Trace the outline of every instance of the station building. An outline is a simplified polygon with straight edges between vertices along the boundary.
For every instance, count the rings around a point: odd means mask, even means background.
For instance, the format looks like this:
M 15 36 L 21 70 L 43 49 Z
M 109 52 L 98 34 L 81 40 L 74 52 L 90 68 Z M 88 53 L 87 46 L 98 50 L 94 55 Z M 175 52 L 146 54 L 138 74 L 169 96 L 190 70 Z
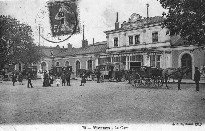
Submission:
M 107 56 L 101 56 L 105 58 L 110 57 L 110 62 L 120 62 L 125 65 L 126 69 L 130 69 L 135 68 L 142 66 L 150 66 L 157 67 L 165 69 L 166 68 L 176 68 L 184 66 L 189 67 L 192 71 L 184 77 L 188 79 L 193 79 L 194 75 L 195 67 L 202 68 L 205 64 L 205 51 L 203 50 L 201 51 L 197 50 L 197 46 L 191 46 L 185 45 L 184 41 L 178 36 L 170 36 L 168 28 L 162 28 L 161 25 L 164 20 L 163 16 L 148 17 L 144 18 L 138 14 L 134 13 L 131 15 L 128 21 L 125 21 L 120 25 L 118 21 L 118 12 L 117 15 L 117 19 L 115 23 L 115 29 L 111 30 L 105 31 L 107 42 L 107 47 L 106 52 Z
M 81 69 L 92 70 L 96 68 L 96 66 L 109 62 L 113 63 L 114 62 L 123 63 L 126 70 L 137 68 L 141 66 L 151 66 L 161 68 L 163 69 L 168 68 L 189 67 L 192 71 L 183 78 L 189 79 L 193 79 L 195 70 L 195 67 L 199 67 L 201 70 L 205 65 L 205 51 L 196 49 L 199 47 L 192 45 L 190 46 L 185 44 L 183 40 L 180 36 L 170 36 L 168 28 L 162 28 L 161 25 L 164 20 L 163 16 L 148 17 L 144 18 L 138 14 L 133 13 L 128 20 L 129 21 L 124 21 L 121 25 L 118 21 L 118 12 L 117 17 L 115 24 L 115 28 L 112 30 L 105 31 L 106 37 L 106 41 L 93 43 L 89 45 L 87 40 L 84 40 L 84 35 L 83 33 L 82 48 L 73 48 L 71 44 L 68 44 L 68 47 L 64 48 L 56 47 L 42 47 L 42 58 L 39 63 L 34 65 L 39 70 L 50 70 L 52 66 L 61 67 L 72 66 L 75 78 L 79 76 L 76 70 Z M 17 69 L 23 68 L 17 64 L 15 68 Z

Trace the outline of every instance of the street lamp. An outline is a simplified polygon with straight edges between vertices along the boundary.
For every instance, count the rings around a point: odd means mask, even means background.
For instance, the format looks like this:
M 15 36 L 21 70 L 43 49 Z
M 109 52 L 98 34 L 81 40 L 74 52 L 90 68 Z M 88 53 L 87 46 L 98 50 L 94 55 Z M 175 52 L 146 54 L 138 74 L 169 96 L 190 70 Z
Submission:
M 52 70 L 54 67 L 54 59 L 55 57 L 52 49 L 50 52 L 51 53 L 52 63 Z

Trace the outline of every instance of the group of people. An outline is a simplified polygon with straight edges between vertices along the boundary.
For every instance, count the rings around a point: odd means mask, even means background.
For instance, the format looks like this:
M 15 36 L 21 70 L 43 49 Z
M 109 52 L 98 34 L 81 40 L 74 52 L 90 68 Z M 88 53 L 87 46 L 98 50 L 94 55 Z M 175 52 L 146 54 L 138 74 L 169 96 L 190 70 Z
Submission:
M 14 87 L 15 85 L 15 84 L 18 80 L 19 82 L 20 83 L 18 84 L 23 85 L 23 76 L 21 72 L 17 73 L 19 74 L 15 73 L 12 73 L 12 82 Z
M 51 85 L 54 84 L 54 80 L 55 81 L 57 86 L 60 86 L 61 83 L 63 87 L 64 86 L 67 84 L 67 86 L 71 86 L 70 81 L 71 76 L 71 72 L 63 72 L 60 76 L 54 75 L 44 72 L 43 79 L 43 87 L 53 86 Z
M 18 84 L 23 85 L 23 81 L 24 77 L 22 73 L 20 72 L 17 73 L 13 72 L 12 75 L 12 82 L 14 87 L 15 85 L 15 84 L 18 80 L 19 82 L 20 83 Z M 31 73 L 27 73 L 27 81 L 28 79 L 27 87 L 29 88 L 33 88 L 33 86 L 31 82 L 32 77 Z
M 43 83 L 43 87 L 53 86 L 51 85 L 54 83 L 54 79 L 55 77 L 56 84 L 58 87 L 61 83 L 62 84 L 62 86 L 68 85 L 66 86 L 71 86 L 70 80 L 71 76 L 71 72 L 63 72 L 61 76 L 54 77 L 54 76 L 49 74 L 49 73 L 44 72 Z M 16 73 L 13 73 L 12 76 L 12 82 L 14 87 L 16 85 L 14 84 L 18 81 L 20 85 L 23 85 L 23 79 L 24 77 L 22 73 L 20 72 Z M 200 76 L 201 74 L 198 68 L 199 67 L 195 67 L 194 82 L 195 80 L 196 87 L 196 91 L 199 91 L 199 86 Z M 29 88 L 33 88 L 33 86 L 31 82 L 32 78 L 32 74 L 31 73 L 27 73 L 27 81 L 28 79 L 27 87 Z M 83 73 L 81 75 L 81 82 L 80 86 L 84 86 L 84 85 L 86 82 L 86 75 L 87 74 Z M 100 83 L 100 79 L 101 75 L 100 70 L 96 70 L 95 74 L 97 78 L 97 83 Z M 60 81 L 61 81 L 63 82 L 60 83 Z M 118 78 L 117 81 L 119 81 Z M 109 75 L 111 75 L 110 73 Z

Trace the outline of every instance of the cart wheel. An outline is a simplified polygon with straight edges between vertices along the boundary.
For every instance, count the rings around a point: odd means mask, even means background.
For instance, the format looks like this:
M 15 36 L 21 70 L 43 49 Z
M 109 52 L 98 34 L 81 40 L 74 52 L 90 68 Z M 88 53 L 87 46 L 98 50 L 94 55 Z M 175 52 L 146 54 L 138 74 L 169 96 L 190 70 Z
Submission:
M 162 85 L 163 81 L 163 80 L 164 79 L 160 78 L 157 80 L 158 84 L 157 82 L 158 86 L 158 87 L 162 87 L 163 83 Z

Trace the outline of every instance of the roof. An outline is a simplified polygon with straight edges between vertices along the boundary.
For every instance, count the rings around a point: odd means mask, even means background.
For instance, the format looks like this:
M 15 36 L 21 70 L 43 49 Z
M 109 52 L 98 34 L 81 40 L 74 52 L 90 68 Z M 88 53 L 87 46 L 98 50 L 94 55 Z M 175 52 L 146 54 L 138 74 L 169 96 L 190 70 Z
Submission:
M 135 28 L 144 27 L 145 25 L 149 25 L 163 22 L 164 20 L 164 18 L 160 16 L 156 16 L 154 17 L 150 17 L 142 19 L 138 19 L 134 21 L 131 20 L 131 19 L 127 22 L 123 22 L 122 27 L 120 27 L 124 29 L 131 28 Z
M 106 51 L 107 46 L 106 41 L 102 41 L 104 42 L 98 42 L 98 44 L 90 45 L 84 48 L 73 48 L 71 49 L 58 54 L 59 55 L 55 55 L 58 57 L 73 56 L 77 55 L 81 55 L 92 54 L 105 53 Z
M 145 18 L 141 19 L 143 18 L 137 14 L 133 13 L 135 14 L 132 14 L 128 21 L 129 22 L 124 21 L 121 26 L 121 28 L 107 31 L 104 32 L 106 33 L 118 31 L 129 30 L 134 29 L 143 28 L 148 25 L 157 24 L 159 24 L 165 20 L 166 19 L 161 16 L 158 16 Z
M 62 48 L 50 47 L 43 46 L 41 47 L 42 51 L 42 55 L 45 57 L 51 57 L 51 51 L 53 51 L 53 55 L 55 56 L 60 53 L 62 52 L 66 52 L 65 51 L 66 48 Z

